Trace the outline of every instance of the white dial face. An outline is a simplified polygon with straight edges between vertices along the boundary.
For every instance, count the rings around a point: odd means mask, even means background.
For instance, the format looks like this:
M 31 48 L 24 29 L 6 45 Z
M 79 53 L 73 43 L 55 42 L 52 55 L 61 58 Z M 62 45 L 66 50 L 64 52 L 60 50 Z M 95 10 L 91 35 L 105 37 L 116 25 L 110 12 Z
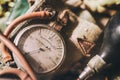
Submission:
M 63 40 L 57 32 L 56 34 L 56 31 L 49 29 L 45 27 L 41 27 L 36 25 L 33 25 L 37 27 L 34 27 L 32 26 L 20 32 L 22 33 L 19 35 L 19 39 L 17 38 L 18 39 L 14 42 L 17 43 L 18 48 L 23 52 L 27 59 L 30 64 L 35 71 L 35 72 L 40 73 L 46 73 L 51 71 L 57 68 L 61 63 L 63 61 L 65 48 Z

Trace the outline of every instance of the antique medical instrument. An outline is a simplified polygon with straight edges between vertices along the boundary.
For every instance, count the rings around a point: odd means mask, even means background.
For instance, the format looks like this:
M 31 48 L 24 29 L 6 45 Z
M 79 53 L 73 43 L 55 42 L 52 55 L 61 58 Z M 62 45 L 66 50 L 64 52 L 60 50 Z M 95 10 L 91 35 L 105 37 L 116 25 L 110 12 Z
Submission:
M 98 37 L 98 36 L 101 32 L 101 30 L 95 25 L 87 21 L 83 20 L 80 19 L 80 24 L 79 23 L 77 27 L 74 26 L 72 27 L 75 27 L 75 30 L 72 30 L 73 34 L 71 32 L 66 42 L 64 40 L 63 35 L 66 36 L 67 32 L 66 30 L 66 34 L 61 35 L 61 32 L 59 32 L 62 28 L 62 27 L 67 25 L 68 18 L 68 16 L 72 23 L 72 21 L 73 21 L 77 23 L 78 21 L 77 16 L 69 10 L 64 8 L 62 13 L 64 13 L 62 15 L 58 16 L 58 15 L 61 10 L 60 11 L 56 10 L 54 11 L 54 10 L 48 7 L 48 6 L 44 0 L 36 0 L 34 5 L 28 10 L 26 14 L 20 17 L 19 17 L 8 26 L 4 33 L 4 35 L 8 38 L 10 38 L 14 42 L 16 47 L 20 50 L 21 53 L 25 58 L 28 62 L 31 68 L 29 68 L 34 70 L 32 71 L 28 70 L 27 66 L 23 63 L 19 57 L 19 55 L 17 55 L 13 52 L 11 57 L 11 55 L 7 49 L 3 42 L 2 45 L 2 54 L 4 62 L 9 63 L 12 61 L 12 56 L 18 68 L 22 69 L 22 71 L 24 71 L 34 80 L 36 79 L 35 75 L 40 76 L 42 74 L 48 77 L 47 74 L 50 75 L 49 73 L 53 73 L 56 72 L 62 65 L 63 72 L 64 72 L 71 68 L 72 65 L 76 62 L 83 56 L 80 55 L 82 55 L 80 51 L 83 51 L 84 55 L 88 54 L 92 47 L 94 47 L 90 43 L 93 43 Z M 82 26 L 81 23 L 84 23 L 88 25 L 92 25 L 89 27 L 87 26 Z M 92 28 L 92 31 L 96 30 L 97 33 L 88 33 L 91 31 Z M 88 37 L 91 35 L 93 35 L 93 37 L 91 41 L 90 39 L 92 38 Z M 82 29 L 84 29 L 82 32 L 82 34 L 79 34 Z M 64 65 L 67 66 L 67 69 L 64 69 Z M 91 47 L 87 47 L 88 45 L 85 44 L 88 44 L 89 42 L 90 46 Z M 69 37 L 71 36 L 71 41 L 69 41 Z M 45 80 L 47 80 L 46 77 L 42 79 Z M 66 49 L 66 45 L 67 43 L 67 51 Z M 66 55 L 66 50 L 67 52 L 67 58 Z M 66 59 L 64 63 L 64 58 Z M 80 46 L 78 43 L 79 40 Z M 55 11 L 59 11 L 56 13 Z M 77 45 L 76 47 L 76 43 L 77 41 Z M 90 27 L 92 26 L 94 26 L 95 27 Z M 74 43 L 75 45 L 72 44 Z M 81 50 L 79 49 L 82 48 Z M 58 74 L 59 76 L 59 71 Z M 57 16 L 57 20 L 56 18 Z M 36 19 L 37 17 L 37 21 Z M 38 20 L 38 24 L 37 22 Z M 71 48 L 72 46 L 72 50 Z
M 65 54 L 65 45 L 63 40 L 61 36 L 53 29 L 45 25 L 39 24 L 35 24 L 37 25 L 32 25 L 28 26 L 19 32 L 16 37 L 14 41 L 14 42 L 19 49 L 24 55 L 27 59 L 30 64 L 33 64 L 30 66 L 32 66 L 35 72 L 40 73 L 46 73 L 52 71 L 58 67 L 60 65 L 64 58 Z M 17 63 L 17 65 L 21 65 L 22 67 L 22 63 L 20 61 L 16 61 Z M 17 58 L 18 57 L 14 56 L 15 60 L 17 60 Z
M 31 25 L 26 27 L 22 30 L 20 32 L 15 39 L 15 43 L 18 47 L 24 56 L 29 57 L 28 61 L 29 63 L 33 65 L 32 67 L 36 73 L 45 73 L 50 72 L 57 68 L 60 65 L 64 58 L 65 48 L 64 42 L 62 38 L 58 32 L 53 29 L 53 28 L 46 25 L 41 25 L 37 24 L 39 25 Z M 28 14 L 22 15 L 24 16 L 19 17 L 8 26 L 4 33 L 5 36 L 9 38 L 9 35 L 14 28 L 17 27 L 18 24 L 26 20 L 39 17 L 41 19 L 45 19 L 50 18 L 53 14 L 51 12 L 47 11 L 42 11 L 38 12 L 33 12 Z M 17 56 L 19 57 L 21 56 L 15 55 L 13 52 L 14 58 L 15 60 L 17 65 L 22 64 L 21 67 L 23 67 L 32 78 L 34 80 L 36 80 L 35 76 L 32 71 L 29 70 L 29 68 L 27 68 L 26 63 L 24 65 L 24 58 L 22 63 L 16 60 L 20 60 L 21 62 L 21 59 L 17 58 Z M 2 49 L 3 57 L 5 62 L 8 62 L 12 60 L 10 53 L 5 49 L 5 46 L 3 42 L 2 44 Z M 34 35 L 34 41 L 31 37 L 30 39 L 31 35 L 33 37 Z M 18 40 L 22 40 L 24 42 L 22 43 Z M 38 37 L 41 33 L 41 37 L 38 38 Z M 34 63 L 36 64 L 37 62 L 37 66 L 35 65 L 34 64 Z M 30 48 L 31 45 L 33 48 Z M 34 51 L 35 50 L 36 50 L 38 49 L 38 51 Z M 28 53 L 25 55 L 24 54 L 24 53 Z M 39 51 L 42 51 L 43 53 L 40 52 Z M 33 60 L 32 63 L 31 62 L 31 60 Z M 24 48 L 19 48 L 20 47 L 22 47 Z M 56 29 L 61 29 L 59 28 L 58 28 Z M 21 44 L 23 44 L 23 45 L 21 46 Z M 29 51 L 32 50 L 34 50 L 33 51 Z M 22 36 L 25 35 L 27 36 Z M 24 44 L 23 43 L 25 43 L 25 46 Z M 41 61 L 42 58 L 42 63 Z M 25 39 L 26 37 L 26 41 Z M 39 47 L 39 49 L 37 48 Z M 21 37 L 18 37 L 19 36 Z M 31 44 L 32 42 L 32 45 Z M 54 43 L 56 44 L 53 44 Z M 60 45 L 57 45 L 58 44 Z M 33 58 L 30 58 L 31 57 Z

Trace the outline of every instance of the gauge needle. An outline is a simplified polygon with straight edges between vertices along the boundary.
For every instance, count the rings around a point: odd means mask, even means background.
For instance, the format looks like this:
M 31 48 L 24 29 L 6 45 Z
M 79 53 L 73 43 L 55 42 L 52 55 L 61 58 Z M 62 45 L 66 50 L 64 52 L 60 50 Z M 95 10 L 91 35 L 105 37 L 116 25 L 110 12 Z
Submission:
M 51 48 L 50 48 L 44 44 L 44 43 L 37 39 L 36 40 L 40 43 L 46 48 L 49 50 L 51 50 Z
M 40 37 L 47 41 L 55 50 L 56 48 L 56 47 L 52 45 L 53 44 L 41 35 Z M 46 48 L 48 48 L 47 45 Z
M 44 51 L 42 52 L 46 51 L 42 48 L 39 48 L 39 49 L 27 52 L 27 53 L 31 54 L 29 53 L 38 53 L 40 51 Z
M 36 40 L 40 43 L 46 48 L 48 47 L 42 42 L 36 38 Z

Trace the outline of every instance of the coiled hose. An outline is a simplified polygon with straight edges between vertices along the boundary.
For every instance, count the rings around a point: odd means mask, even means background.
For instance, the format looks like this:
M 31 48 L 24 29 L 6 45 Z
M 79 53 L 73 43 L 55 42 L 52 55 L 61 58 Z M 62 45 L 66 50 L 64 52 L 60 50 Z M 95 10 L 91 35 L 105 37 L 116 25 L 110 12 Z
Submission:
M 0 70 L 0 75 L 9 74 L 16 74 L 21 80 L 37 80 L 35 76 L 32 74 L 30 75 L 33 77 L 30 77 L 27 75 L 28 74 L 16 68 L 5 68 L 7 69 Z M 4 41 L 5 46 L 6 44 L 8 48 L 15 53 L 16 53 L 16 56 L 17 54 L 19 59 L 23 58 L 21 61 L 24 62 L 22 63 L 26 65 L 24 66 L 27 66 L 26 62 L 24 58 L 18 49 L 16 47 L 12 42 L 1 33 L 0 34 L 0 39 L 3 43 Z M 29 69 L 27 70 L 31 70 L 28 72 L 34 73 L 32 72 L 30 67 L 26 67 Z M 32 78 L 33 79 L 31 79 L 31 78 Z
M 7 47 L 13 51 L 14 53 L 22 63 L 26 71 L 32 79 L 33 80 L 37 80 L 37 79 L 34 73 L 29 65 L 23 56 L 17 48 L 13 45 L 7 42 L 10 42 L 7 40 L 8 41 L 4 40 L 6 41 L 2 40 L 3 42 L 2 41 L 1 46 L 3 61 L 6 62 L 13 60 L 12 59 L 12 58 L 9 52 L 8 51 Z M 23 15 L 14 20 L 6 29 L 4 32 L 4 37 L 5 35 L 8 39 L 9 38 L 9 34 L 12 32 L 15 27 L 17 27 L 17 25 L 18 25 L 22 22 L 29 19 L 35 18 L 46 19 L 51 17 L 51 13 L 47 11 L 42 11 L 38 12 L 34 12 L 26 14 Z M 6 47 L 5 45 L 6 43 Z

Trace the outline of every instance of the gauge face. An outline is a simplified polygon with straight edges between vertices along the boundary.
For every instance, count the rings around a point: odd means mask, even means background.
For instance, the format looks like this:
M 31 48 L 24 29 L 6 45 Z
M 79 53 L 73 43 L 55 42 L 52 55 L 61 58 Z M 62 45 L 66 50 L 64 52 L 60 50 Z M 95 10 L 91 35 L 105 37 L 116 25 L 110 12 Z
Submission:
M 46 73 L 52 71 L 58 67 L 59 67 L 64 58 L 65 54 L 65 47 L 64 42 L 62 38 L 55 30 L 48 28 L 48 26 L 37 24 L 38 25 L 32 25 L 25 28 L 19 32 L 14 41 L 17 46 L 19 49 L 23 54 L 26 58 L 29 63 L 35 72 L 40 73 Z M 15 60 L 17 64 L 22 64 L 19 61 Z

